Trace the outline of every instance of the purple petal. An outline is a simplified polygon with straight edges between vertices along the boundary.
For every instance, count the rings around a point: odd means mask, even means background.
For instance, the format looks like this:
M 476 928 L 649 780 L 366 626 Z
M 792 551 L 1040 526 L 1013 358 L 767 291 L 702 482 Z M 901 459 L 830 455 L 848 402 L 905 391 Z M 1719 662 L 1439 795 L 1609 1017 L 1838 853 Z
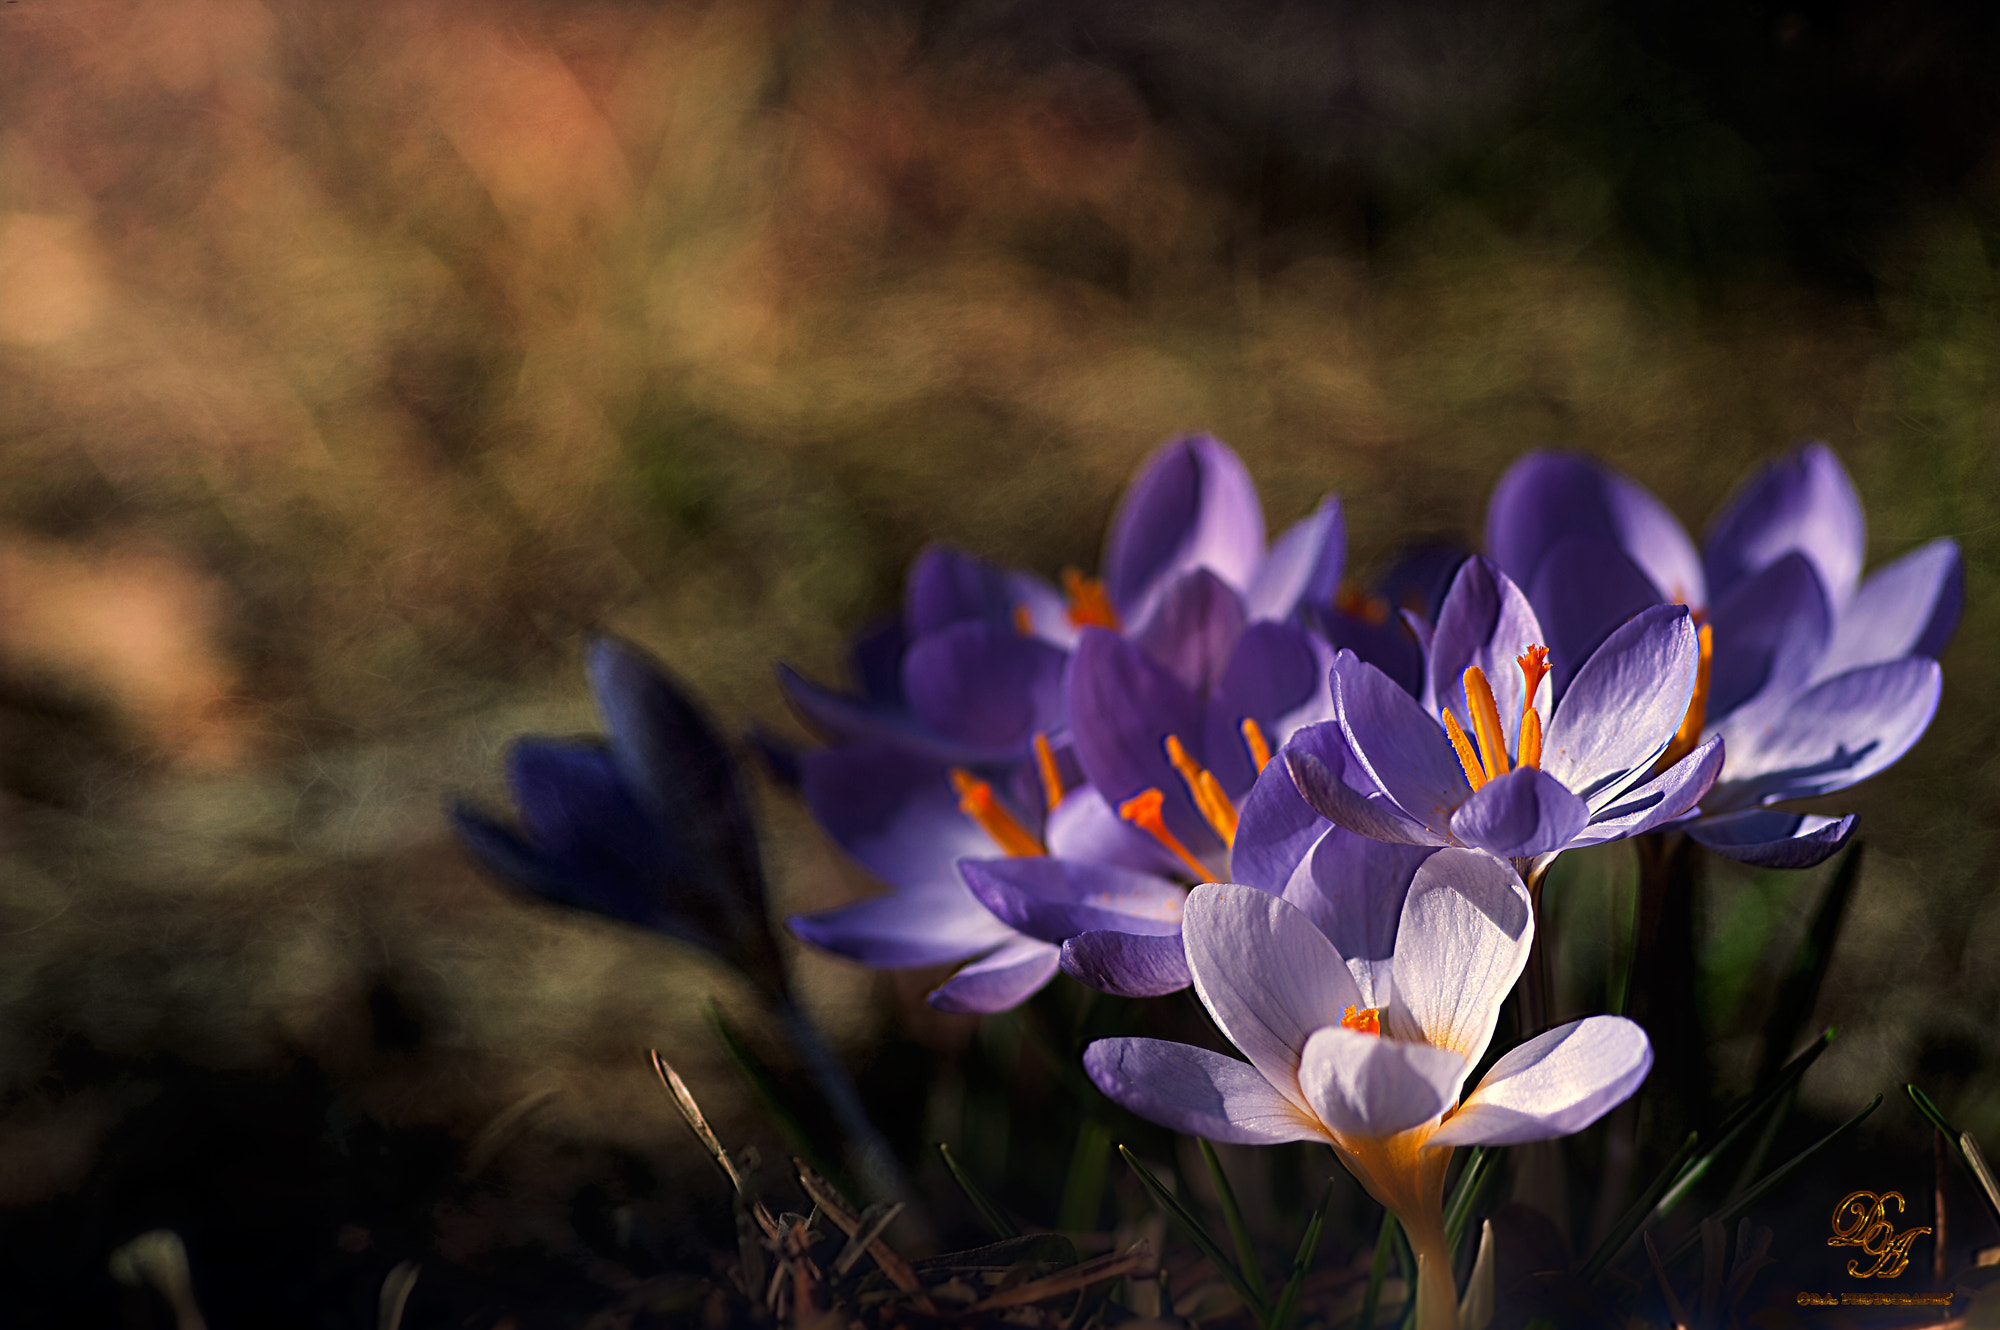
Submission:
M 1444 603 L 1431 645 L 1424 709 L 1432 714 L 1448 707 L 1469 735 L 1472 731 L 1462 677 L 1468 666 L 1479 666 L 1493 690 L 1510 757 L 1517 747 L 1525 680 L 1516 660 L 1531 645 L 1546 645 L 1546 636 L 1524 593 L 1488 560 L 1475 557 L 1464 562 Z M 1538 691 L 1544 717 L 1549 713 L 1551 693 Z
M 1417 696 L 1423 693 L 1426 657 L 1431 635 L 1430 625 L 1412 611 L 1402 611 L 1379 623 L 1334 609 L 1312 615 L 1312 622 L 1333 648 L 1351 650 L 1358 658 L 1382 670 L 1403 690 Z
M 833 741 L 893 744 L 945 764 L 975 765 L 1018 756 L 1013 749 L 998 752 L 943 738 L 917 722 L 903 706 L 870 699 L 849 697 L 810 682 L 782 663 L 776 668 L 779 684 L 792 708 L 815 730 Z
M 984 622 L 996 628 L 1012 630 L 1015 599 L 1005 571 L 948 546 L 934 545 L 922 551 L 912 566 L 906 585 L 904 617 L 911 637 L 921 637 L 960 622 Z
M 1839 614 L 1832 641 L 1815 670 L 1820 679 L 1862 666 L 1907 655 L 1938 657 L 1955 629 L 1963 605 L 1965 568 L 1955 541 L 1940 538 L 1869 575 Z
M 974 896 L 1001 921 L 1024 935 L 1055 944 L 1085 931 L 1105 929 L 1153 936 L 1178 935 L 1186 889 L 1158 877 L 1103 865 L 1038 857 L 1003 859 L 967 859 L 959 864 L 960 873 Z
M 1449 849 L 1434 854 L 1418 869 L 1407 896 L 1398 931 L 1394 964 L 1394 1004 L 1385 1015 L 1384 1034 L 1424 1041 L 1461 1054 L 1468 1070 L 1482 1058 L 1497 1020 L 1499 1007 L 1526 964 L 1535 928 L 1527 889 L 1509 865 L 1481 851 Z
M 1182 932 L 1195 990 L 1223 1033 L 1282 1094 L 1305 1107 L 1297 1076 L 1301 1053 L 1311 1033 L 1360 1001 L 1360 994 L 1336 949 L 1302 912 L 1271 894 L 1232 883 L 1198 886 L 1187 901 Z
M 1396 935 L 1409 886 L 1418 867 L 1435 851 L 1430 847 L 1393 844 L 1357 835 L 1342 828 L 1327 826 L 1324 835 L 1311 847 L 1282 891 L 1283 898 L 1304 913 L 1328 938 L 1353 970 L 1357 962 L 1385 962 L 1393 956 Z
M 1130 640 L 1192 692 L 1203 695 L 1214 688 L 1245 630 L 1246 616 L 1240 594 L 1207 569 L 1194 569 L 1174 577 L 1158 595 L 1153 612 L 1130 634 Z
M 890 744 L 856 744 L 807 753 L 802 760 L 802 794 L 821 827 L 850 855 L 882 881 L 906 887 L 957 881 L 956 864 L 961 857 L 991 855 L 999 847 L 961 810 L 944 766 Z
M 1180 934 L 1153 936 L 1107 930 L 1084 932 L 1062 942 L 1061 970 L 1088 986 L 1117 996 L 1136 997 L 1159 996 L 1188 987 L 1192 980 Z
M 1168 578 L 1204 566 L 1238 590 L 1248 586 L 1264 554 L 1264 530 L 1261 509 L 1252 480 L 1236 455 L 1219 441 L 1202 434 L 1169 441 L 1145 464 L 1122 499 L 1112 524 L 1103 565 L 1111 598 L 1128 624 L 1142 622 L 1151 613 L 1153 601 Z
M 1073 644 L 1077 631 L 1068 614 L 1069 606 L 1064 596 L 1043 580 L 1030 574 L 1009 569 L 1005 575 L 1009 592 L 1018 614 L 1025 613 L 1029 634 L 1067 650 Z
M 974 621 L 951 625 L 914 641 L 903 661 L 903 690 L 915 719 L 934 733 L 973 750 L 993 751 L 1024 750 L 1035 732 L 1060 728 L 1062 717 L 1062 678 L 1067 656 L 1058 647 L 1007 628 Z
M 1861 569 L 1865 540 L 1865 526 L 1859 500 L 1846 473 L 1830 450 L 1814 443 L 1764 467 L 1719 515 L 1707 539 L 1704 563 L 1711 600 L 1718 599 L 1739 581 L 1796 548 L 1813 562 L 1831 599 L 1843 602 L 1855 586 Z
M 1588 805 L 1552 776 L 1538 769 L 1521 768 L 1486 783 L 1453 814 L 1450 825 L 1457 841 L 1506 858 L 1528 857 L 1557 851 L 1570 844 L 1591 819 Z
M 1327 722 L 1298 731 L 1287 744 L 1280 757 L 1305 803 L 1322 817 L 1367 837 L 1398 843 L 1435 846 L 1449 843 L 1449 836 L 1434 831 L 1403 812 L 1372 780 L 1353 756 L 1338 722 Z
M 1600 1014 L 1556 1028 L 1509 1051 L 1493 1066 L 1465 1102 L 1426 1143 L 1431 1146 L 1506 1145 L 1554 1138 L 1579 1132 L 1629 1097 L 1644 1079 L 1653 1063 L 1650 1045 L 1641 1027 L 1623 1018 Z
M 1689 815 L 1714 784 L 1727 760 L 1722 738 L 1715 735 L 1664 772 L 1628 790 L 1593 814 L 1592 823 L 1576 836 L 1571 844 L 1581 846 L 1625 838 L 1662 827 Z
M 1221 1142 L 1245 1144 L 1271 1144 L 1325 1138 L 1318 1124 L 1282 1095 L 1249 1064 L 1218 1053 L 1168 1041 L 1140 1038 L 1116 1038 L 1095 1041 L 1084 1051 L 1084 1066 L 1091 1079 L 1106 1096 L 1142 1117 L 1181 1133 Z
M 1543 561 L 1531 587 L 1530 597 L 1549 636 L 1552 695 L 1560 699 L 1581 666 L 1618 626 L 1661 599 L 1651 580 L 1621 548 L 1597 537 L 1574 537 L 1553 548 Z
M 855 638 L 849 650 L 850 670 L 866 701 L 899 708 L 903 703 L 901 691 L 901 659 L 910 642 L 904 622 L 898 617 L 875 622 Z
M 1328 495 L 1315 512 L 1292 527 L 1275 541 L 1249 586 L 1245 599 L 1252 620 L 1288 620 L 1301 604 L 1329 605 L 1338 589 L 1344 565 L 1345 531 L 1339 498 Z
M 1496 486 L 1488 511 L 1487 545 L 1496 563 L 1519 583 L 1532 584 L 1547 553 L 1572 536 L 1590 537 L 1618 545 L 1656 585 L 1656 599 L 1701 604 L 1707 599 L 1700 559 L 1679 522 L 1649 493 L 1629 479 L 1575 454 L 1533 453 L 1513 465 Z
M 1045 985 L 1056 972 L 1059 953 L 1055 945 L 1019 938 L 967 966 L 927 996 L 927 1002 L 936 1009 L 956 1013 L 993 1013 L 1014 1007 Z
M 1220 851 L 1221 841 L 1198 812 L 1181 779 L 1167 760 L 1163 743 L 1169 734 L 1197 744 L 1204 729 L 1204 710 L 1199 699 L 1170 674 L 1121 637 L 1100 628 L 1081 631 L 1066 674 L 1066 696 L 1073 744 L 1086 778 L 1114 808 L 1147 788 L 1159 789 L 1163 796 L 1163 819 L 1170 830 L 1197 856 Z
M 1228 876 L 1230 881 L 1279 893 L 1330 823 L 1306 803 L 1284 761 L 1273 761 L 1265 767 L 1248 795 L 1239 804 L 1239 824 L 1231 849 Z
M 1652 764 L 1675 734 L 1691 701 L 1699 658 L 1699 642 L 1685 605 L 1652 606 L 1613 632 L 1578 672 L 1547 726 L 1541 767 L 1594 805 Z
M 1795 692 L 1805 686 L 1826 646 L 1833 616 L 1815 567 L 1801 552 L 1792 551 L 1740 581 L 1713 606 L 1711 620 L 1714 646 L 1706 717 L 1711 726 L 1754 697 Z
M 1383 1139 L 1438 1117 L 1454 1100 L 1459 1085 L 1469 1070 L 1466 1059 L 1456 1052 L 1424 1043 L 1394 1040 L 1332 1024 L 1313 1033 L 1305 1046 L 1299 1078 L 1312 1109 L 1326 1125 L 1342 1135 Z
M 600 745 L 529 737 L 512 743 L 506 757 L 508 783 L 529 838 L 538 846 L 559 859 L 589 848 L 609 822 L 628 825 L 644 818 L 644 813 L 629 792 L 609 751 Z
M 1426 714 L 1417 702 L 1379 671 L 1345 652 L 1337 658 L 1333 673 L 1337 709 L 1349 752 L 1370 779 L 1404 814 L 1423 825 L 1439 843 L 1449 842 L 1451 813 L 1472 794 L 1462 767 L 1439 723 Z M 1335 822 L 1345 822 L 1330 807 L 1314 805 Z M 1314 794 L 1301 782 L 1301 790 L 1311 802 Z M 1354 829 L 1373 835 L 1373 830 L 1356 825 Z
M 794 934 L 820 948 L 874 968 L 907 968 L 958 961 L 991 949 L 1016 937 L 1012 930 L 991 915 L 958 881 L 911 890 L 898 891 L 845 906 L 792 917 L 787 923 Z
M 1855 816 L 1833 817 L 1788 812 L 1774 809 L 1754 809 L 1698 820 L 1687 829 L 1690 837 L 1725 857 L 1762 867 L 1798 870 L 1817 865 L 1839 850 L 1849 839 L 1857 822 Z
M 1068 791 L 1056 808 L 1050 812 L 1045 827 L 1045 844 L 1052 857 L 1102 863 L 1166 877 L 1184 875 L 1186 867 L 1155 838 L 1120 817 L 1096 790 L 1086 785 Z
M 1268 734 L 1278 721 L 1309 703 L 1327 674 L 1305 630 L 1271 621 L 1253 624 L 1243 633 L 1214 690 L 1217 708 L 1228 721 L 1227 745 L 1243 750 L 1240 727 L 1243 718 L 1254 718 Z
M 1710 807 L 1717 811 L 1732 811 L 1748 803 L 1807 797 L 1845 788 L 1896 762 L 1922 735 L 1937 707 L 1942 675 L 1935 661 L 1908 657 L 1850 671 L 1813 687 L 1788 705 L 1780 715 L 1752 723 L 1740 713 L 1723 726 L 1729 760 Z

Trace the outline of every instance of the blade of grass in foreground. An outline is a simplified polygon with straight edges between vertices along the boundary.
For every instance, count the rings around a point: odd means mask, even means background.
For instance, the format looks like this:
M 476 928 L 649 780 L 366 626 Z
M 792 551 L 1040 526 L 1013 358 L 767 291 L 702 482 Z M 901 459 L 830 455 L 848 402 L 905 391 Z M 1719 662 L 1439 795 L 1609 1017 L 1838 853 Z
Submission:
M 1184 1227 L 1199 1248 L 1243 1299 L 1259 1323 L 1266 1324 L 1270 1310 L 1267 1300 L 1257 1292 L 1204 1226 L 1125 1145 L 1119 1144 L 1116 1149 L 1156 1202 Z
M 1374 1330 L 1378 1315 L 1380 1296 L 1392 1251 L 1396 1244 L 1398 1222 L 1393 1213 L 1385 1210 L 1366 1288 L 1356 1324 L 1357 1330 Z
M 1483 1185 L 1496 1153 L 1484 1147 L 1472 1147 L 1447 1208 L 1446 1233 L 1448 1251 L 1456 1252 L 1475 1203 L 1478 1190 Z
M 1261 1297 L 1268 1298 L 1268 1288 L 1234 1193 L 1212 1144 L 1205 1139 L 1198 1139 L 1198 1145 L 1211 1180 L 1215 1188 L 1245 1276 Z
M 1305 1277 L 1315 1255 L 1333 1193 L 1333 1183 L 1330 1179 L 1317 1206 L 1311 1215 L 1292 1263 L 1286 1283 L 1279 1296 L 1275 1307 L 1267 1323 L 1268 1330 L 1288 1330 L 1297 1311 Z
M 937 1148 L 948 1170 L 957 1184 L 990 1228 L 1004 1241 L 1020 1237 L 1019 1230 L 973 1181 L 945 1142 L 937 1142 Z

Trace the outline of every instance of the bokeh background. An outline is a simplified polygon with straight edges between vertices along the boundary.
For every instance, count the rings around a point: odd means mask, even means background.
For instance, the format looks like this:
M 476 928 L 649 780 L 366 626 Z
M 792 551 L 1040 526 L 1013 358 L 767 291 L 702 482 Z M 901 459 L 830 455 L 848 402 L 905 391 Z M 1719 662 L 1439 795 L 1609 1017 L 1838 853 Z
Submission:
M 656 650 L 729 727 L 803 738 L 772 683 L 773 660 L 838 679 L 846 636 L 894 607 L 912 554 L 938 539 L 1044 573 L 1094 563 L 1114 496 L 1145 453 L 1177 431 L 1211 430 L 1245 456 L 1276 528 L 1338 491 L 1362 576 L 1414 537 L 1478 538 L 1487 489 L 1512 458 L 1536 446 L 1587 450 L 1654 488 L 1695 530 L 1759 461 L 1809 437 L 1834 446 L 1868 509 L 1871 566 L 1948 533 L 1966 553 L 1968 602 L 1932 732 L 1900 767 L 1837 803 L 1861 812 L 1870 855 L 1816 1015 L 1842 1034 L 1802 1087 L 1801 1111 L 1831 1120 L 1914 1077 L 1964 1126 L 2000 1147 L 1999 708 L 2000 398 L 2000 12 L 1972 4 L 1289 3 L 1285 0 L 422 0 L 12 0 L 0 9 L 0 1295 L 30 1324 L 166 1324 L 164 1307 L 108 1279 L 107 1252 L 147 1227 L 182 1232 L 212 1324 L 371 1325 L 382 1270 L 421 1259 L 421 1324 L 572 1324 L 674 1270 L 708 1270 L 722 1194 L 642 1058 L 661 1047 L 729 1131 L 783 1153 L 701 1014 L 704 997 L 768 1039 L 743 985 L 693 951 L 521 901 L 471 869 L 441 816 L 455 795 L 499 803 L 499 755 L 513 734 L 596 730 L 579 663 L 585 633 L 611 627 Z M 805 987 L 905 1150 L 968 1129 L 963 1066 L 993 1038 L 920 1004 L 933 975 L 885 976 L 802 955 Z M 1700 906 L 1712 980 L 1704 1020 L 1721 1093 L 1748 1086 L 1768 1001 L 1825 878 L 1717 871 Z M 775 910 L 791 913 L 871 891 L 779 789 L 762 798 Z M 1868 1149 L 1917 1151 L 1928 1139 L 1900 1095 L 1862 1130 Z M 1610 858 L 1575 881 L 1624 880 Z

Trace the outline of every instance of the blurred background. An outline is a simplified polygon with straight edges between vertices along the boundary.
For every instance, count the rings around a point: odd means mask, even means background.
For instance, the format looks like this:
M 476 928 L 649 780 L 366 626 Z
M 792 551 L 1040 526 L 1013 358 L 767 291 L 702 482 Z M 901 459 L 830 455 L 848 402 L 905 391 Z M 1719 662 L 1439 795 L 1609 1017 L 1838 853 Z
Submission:
M 1244 455 L 1276 529 L 1338 491 L 1360 575 L 1418 536 L 1478 540 L 1488 488 L 1514 456 L 1551 445 L 1602 456 L 1659 493 L 1695 531 L 1760 460 L 1817 437 L 1849 466 L 1869 513 L 1871 567 L 1942 534 L 1962 543 L 1969 596 L 1936 724 L 1904 763 L 1834 806 L 1861 811 L 1870 854 L 1815 1017 L 1842 1034 L 1802 1087 L 1802 1110 L 1835 1121 L 1880 1089 L 1898 1096 L 1862 1130 L 1870 1149 L 1928 1149 L 1899 1085 L 1917 1078 L 1959 1123 L 2000 1147 L 1999 706 L 2000 406 L 2000 10 L 1968 3 L 1297 3 L 1293 0 L 351 0 L 8 0 L 0 14 L 0 1290 L 28 1324 L 168 1324 L 104 1271 L 109 1250 L 148 1227 L 181 1232 L 212 1324 L 370 1325 L 383 1270 L 420 1259 L 422 1324 L 575 1324 L 664 1272 L 709 1269 L 723 1192 L 642 1057 L 658 1046 L 733 1136 L 783 1152 L 701 1013 L 703 996 L 768 1039 L 742 983 L 690 949 L 520 900 L 470 867 L 441 816 L 454 795 L 500 804 L 500 753 L 514 734 L 597 730 L 579 661 L 586 632 L 611 627 L 654 649 L 736 734 L 755 723 L 797 740 L 770 665 L 838 680 L 847 636 L 896 606 L 910 557 L 937 539 L 1041 573 L 1094 564 L 1112 502 L 1138 461 L 1174 432 L 1210 430 Z M 921 1005 L 937 974 L 883 975 L 807 954 L 802 982 L 902 1149 L 969 1130 L 963 1067 L 994 1037 Z M 1824 878 L 1716 870 L 1702 903 L 1718 1093 L 1748 1086 L 1772 977 L 1787 967 Z M 776 911 L 830 905 L 871 891 L 780 789 L 761 798 Z M 984 1167 L 1026 1205 L 1035 1192 L 987 1137 Z M 1627 861 L 1609 857 L 1575 878 L 1621 880 Z

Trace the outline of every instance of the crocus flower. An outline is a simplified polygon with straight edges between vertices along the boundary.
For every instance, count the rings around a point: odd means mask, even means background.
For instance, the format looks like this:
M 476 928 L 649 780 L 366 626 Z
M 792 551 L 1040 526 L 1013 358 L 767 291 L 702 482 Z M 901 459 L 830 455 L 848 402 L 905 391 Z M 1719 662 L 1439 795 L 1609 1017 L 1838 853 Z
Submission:
M 688 695 L 643 651 L 613 637 L 602 637 L 588 648 L 588 674 L 608 731 L 604 741 L 525 737 L 514 741 L 507 755 L 507 776 L 520 821 L 513 827 L 461 802 L 451 812 L 460 840 L 487 869 L 507 883 L 553 903 L 615 918 L 694 944 L 729 962 L 775 997 L 786 991 L 778 950 L 768 922 L 754 819 L 732 759 L 714 728 Z
M 1704 683 L 1690 736 L 1722 735 L 1728 760 L 1688 834 L 1726 856 L 1769 866 L 1802 867 L 1821 861 L 1845 843 L 1854 819 L 1792 813 L 1771 804 L 1840 790 L 1892 764 L 1921 736 L 1935 711 L 1941 683 L 1936 659 L 1956 624 L 1963 598 L 1963 567 L 1955 542 L 1936 539 L 1862 579 L 1865 531 L 1859 500 L 1843 468 L 1828 449 L 1815 443 L 1766 467 L 1719 515 L 1701 553 L 1660 502 L 1630 480 L 1579 456 L 1541 452 L 1520 460 L 1497 485 L 1488 516 L 1488 546 L 1499 565 L 1526 587 L 1557 652 L 1576 660 L 1632 615 L 1654 603 L 1686 603 L 1702 627 Z
M 1534 611 L 1515 584 L 1485 559 L 1463 564 L 1444 603 L 1428 652 L 1425 695 L 1417 700 L 1349 651 L 1338 655 L 1332 673 L 1336 720 L 1302 730 L 1285 746 L 1285 759 L 1303 797 L 1321 816 L 1369 837 L 1411 844 L 1476 847 L 1515 861 L 1531 882 L 1562 849 L 1633 835 L 1686 817 L 1714 780 L 1723 758 L 1719 741 L 1671 752 L 1695 694 L 1700 647 L 1687 608 L 1652 606 L 1612 631 L 1557 694 L 1546 637 Z
M 1420 1261 L 1418 1312 L 1421 1330 L 1449 1330 L 1457 1317 L 1442 1211 L 1442 1187 L 1452 1147 L 1547 1140 L 1581 1130 L 1629 1096 L 1651 1068 L 1651 1048 L 1639 1027 L 1617 1016 L 1593 1016 L 1540 1034 L 1501 1057 L 1469 1095 L 1460 1097 L 1465 1081 L 1485 1054 L 1503 1000 L 1526 964 L 1533 935 L 1533 909 L 1521 880 L 1506 863 L 1482 852 L 1447 848 L 1426 857 L 1403 893 L 1387 948 L 1370 944 L 1370 902 L 1349 907 L 1355 918 L 1344 930 L 1362 954 L 1349 954 L 1290 900 L 1237 883 L 1197 887 L 1186 902 L 1183 933 L 1195 990 L 1219 1028 L 1249 1061 L 1170 1041 L 1131 1037 L 1096 1041 L 1085 1051 L 1085 1068 L 1103 1093 L 1147 1119 L 1206 1140 L 1251 1144 L 1325 1140 L 1370 1194 L 1398 1216 Z

